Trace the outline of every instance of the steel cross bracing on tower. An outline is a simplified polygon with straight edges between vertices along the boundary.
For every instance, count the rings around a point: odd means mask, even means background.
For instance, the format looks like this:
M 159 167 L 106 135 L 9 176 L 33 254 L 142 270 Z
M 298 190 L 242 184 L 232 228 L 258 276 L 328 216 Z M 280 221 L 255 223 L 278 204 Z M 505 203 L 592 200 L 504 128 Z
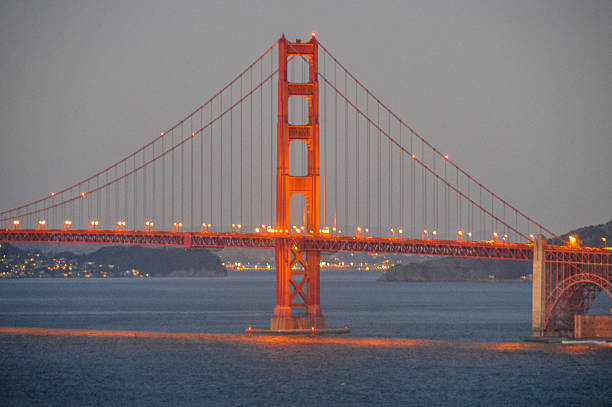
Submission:
M 534 261 L 534 289 L 533 333 L 545 335 L 571 330 L 573 313 L 586 311 L 599 291 L 611 292 L 610 249 L 566 247 L 567 243 L 489 189 L 399 118 L 313 36 L 306 42 L 289 42 L 283 36 L 209 100 L 135 152 L 72 186 L 43 193 L 40 199 L 0 213 L 0 241 L 59 242 L 217 247 L 274 248 L 276 252 L 277 296 L 272 328 L 324 327 L 319 290 L 320 257 L 322 252 L 353 251 L 507 259 Z M 543 232 L 564 246 L 553 246 L 535 238 Z

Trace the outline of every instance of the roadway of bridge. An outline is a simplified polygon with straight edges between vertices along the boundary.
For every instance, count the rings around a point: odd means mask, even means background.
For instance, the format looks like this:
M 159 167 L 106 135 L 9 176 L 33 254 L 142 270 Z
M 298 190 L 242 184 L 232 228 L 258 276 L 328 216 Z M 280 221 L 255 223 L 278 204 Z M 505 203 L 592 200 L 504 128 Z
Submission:
M 486 241 L 474 241 L 358 236 L 346 236 L 326 234 L 308 235 L 276 233 L 243 233 L 209 232 L 120 230 L 82 230 L 50 229 L 46 230 L 28 229 L 1 229 L 0 234 L 0 242 L 77 243 L 115 245 L 140 245 L 173 246 L 188 248 L 221 248 L 225 247 L 273 249 L 279 239 L 285 239 L 301 250 L 310 250 L 324 252 L 360 252 L 480 258 L 533 261 L 533 243 L 513 243 Z M 547 261 L 560 262 L 577 262 L 585 264 L 612 264 L 612 250 L 601 248 L 576 248 L 548 245 L 546 249 Z

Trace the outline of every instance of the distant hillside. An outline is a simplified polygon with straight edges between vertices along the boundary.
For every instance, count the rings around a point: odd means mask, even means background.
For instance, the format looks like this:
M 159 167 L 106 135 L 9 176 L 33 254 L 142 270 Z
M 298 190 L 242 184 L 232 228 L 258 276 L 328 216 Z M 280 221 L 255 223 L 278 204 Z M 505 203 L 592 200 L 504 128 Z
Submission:
M 404 265 L 398 265 L 387 270 L 377 281 L 485 281 L 518 280 L 531 274 L 532 264 L 528 262 L 501 260 L 448 257 L 428 260 L 423 262 Z M 602 247 L 602 237 L 612 240 L 612 220 L 605 224 L 583 227 L 560 236 L 567 240 L 569 235 L 577 235 L 583 242 L 585 246 Z M 548 242 L 553 244 L 552 240 Z
M 219 258 L 205 249 L 198 249 L 188 250 L 177 248 L 153 248 L 133 246 L 111 246 L 101 248 L 93 253 L 78 255 L 70 253 L 63 253 L 62 255 L 74 258 L 81 262 L 93 261 L 97 264 L 112 264 L 122 269 L 136 269 L 143 273 L 147 273 L 154 277 L 174 277 L 178 276 L 201 277 L 226 276 L 227 272 Z
M 599 247 L 603 246 L 602 237 L 606 237 L 608 240 L 612 240 L 612 220 L 604 224 L 587 226 L 576 229 L 560 236 L 567 241 L 570 235 L 577 235 L 583 242 L 584 246 Z M 610 241 L 607 246 L 611 246 Z
M 386 271 L 377 281 L 485 281 L 518 280 L 531 273 L 531 263 L 519 261 L 464 258 L 445 258 L 428 260 L 420 263 L 414 263 L 406 265 L 397 265 Z

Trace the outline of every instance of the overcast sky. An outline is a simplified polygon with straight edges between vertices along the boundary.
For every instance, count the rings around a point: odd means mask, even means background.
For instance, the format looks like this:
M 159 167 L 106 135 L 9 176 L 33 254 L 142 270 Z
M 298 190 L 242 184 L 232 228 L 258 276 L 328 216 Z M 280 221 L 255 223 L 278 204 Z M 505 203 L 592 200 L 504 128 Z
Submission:
M 131 152 L 192 111 L 238 73 L 284 33 L 289 39 L 306 38 L 315 29 L 319 38 L 366 86 L 411 126 L 495 192 L 558 234 L 583 225 L 604 223 L 612 218 L 612 1 L 381 1 L 347 2 L 115 1 L 3 1 L 0 7 L 0 209 L 7 209 L 43 196 L 79 180 Z

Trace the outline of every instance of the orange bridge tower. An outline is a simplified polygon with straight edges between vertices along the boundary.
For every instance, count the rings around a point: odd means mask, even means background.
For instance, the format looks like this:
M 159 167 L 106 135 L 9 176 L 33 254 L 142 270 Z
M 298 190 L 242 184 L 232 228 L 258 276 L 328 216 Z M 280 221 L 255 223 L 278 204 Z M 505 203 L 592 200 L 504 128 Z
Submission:
M 308 43 L 289 43 L 283 35 L 279 42 L 278 99 L 277 152 L 276 227 L 284 232 L 290 232 L 290 202 L 293 195 L 302 194 L 306 199 L 306 233 L 313 235 L 320 234 L 320 186 L 319 163 L 319 92 L 317 75 L 318 71 L 318 44 L 314 35 Z M 270 327 L 273 330 L 325 328 L 325 322 L 320 305 L 320 252 L 300 249 L 289 237 L 279 237 L 276 242 L 275 254 L 276 266 L 276 305 Z M 305 142 L 307 149 L 307 174 L 302 176 L 292 176 L 289 172 L 289 158 L 290 144 L 295 141 Z M 289 100 L 293 97 L 302 97 L 308 99 L 308 123 L 301 125 L 289 123 Z M 302 58 L 308 61 L 309 71 L 308 82 L 302 83 L 288 82 L 287 70 L 289 58 Z

